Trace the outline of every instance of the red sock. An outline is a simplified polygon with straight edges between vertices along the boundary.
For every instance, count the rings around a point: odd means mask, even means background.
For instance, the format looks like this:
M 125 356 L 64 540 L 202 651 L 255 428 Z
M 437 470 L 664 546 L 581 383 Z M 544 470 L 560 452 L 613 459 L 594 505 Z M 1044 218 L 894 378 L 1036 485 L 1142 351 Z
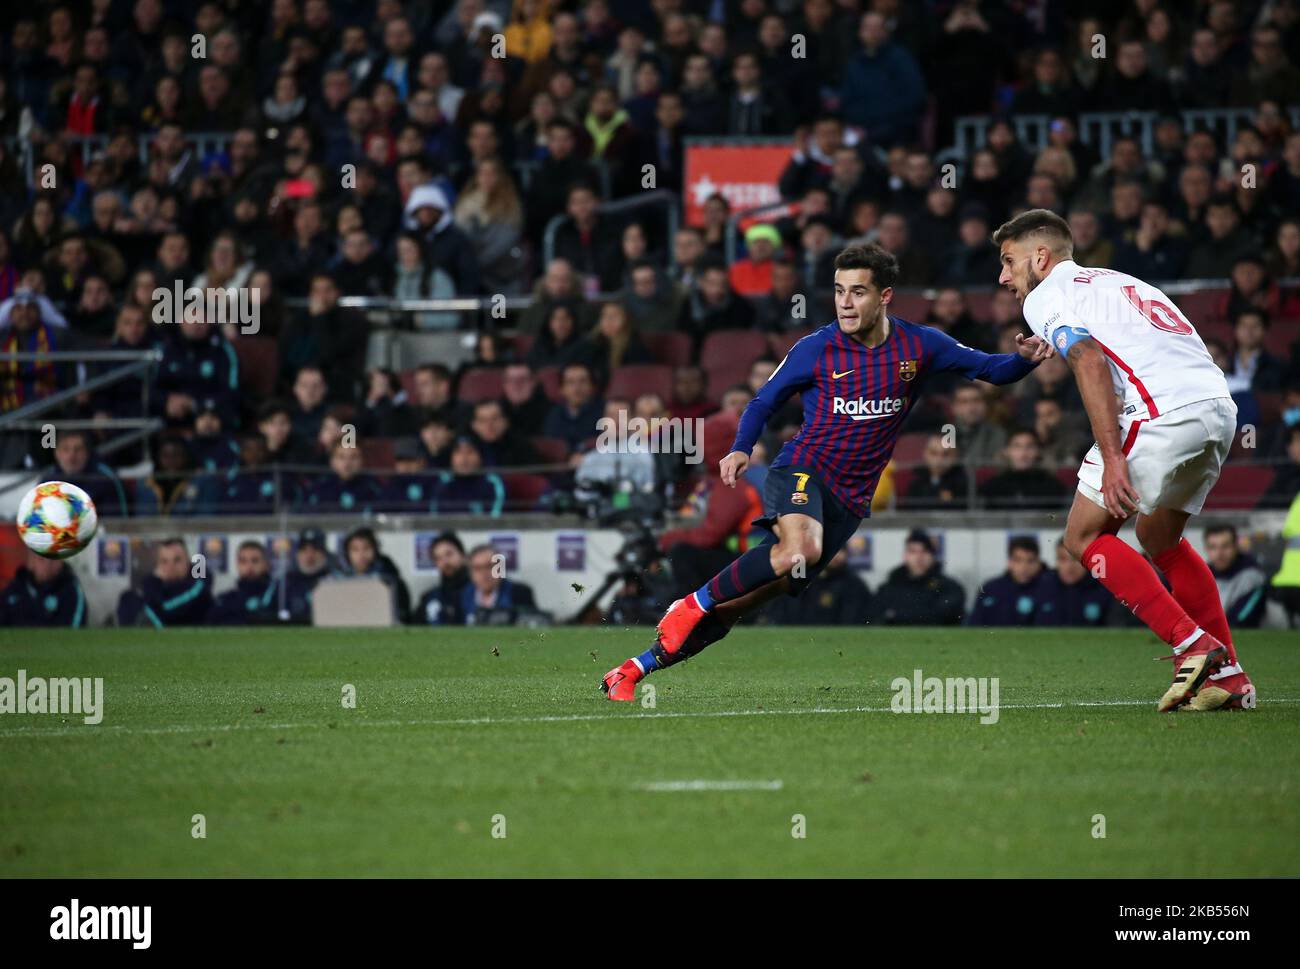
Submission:
M 1082 561 L 1086 568 L 1123 604 L 1127 607 L 1154 632 L 1172 647 L 1182 645 L 1197 630 L 1197 625 L 1165 589 L 1154 569 L 1137 551 L 1115 536 L 1107 534 L 1099 537 L 1086 548 Z
M 1213 574 L 1205 562 L 1184 537 L 1178 545 L 1154 558 L 1155 563 L 1170 581 L 1173 596 L 1192 620 L 1228 647 L 1230 665 L 1235 665 L 1237 661 L 1229 627 Z

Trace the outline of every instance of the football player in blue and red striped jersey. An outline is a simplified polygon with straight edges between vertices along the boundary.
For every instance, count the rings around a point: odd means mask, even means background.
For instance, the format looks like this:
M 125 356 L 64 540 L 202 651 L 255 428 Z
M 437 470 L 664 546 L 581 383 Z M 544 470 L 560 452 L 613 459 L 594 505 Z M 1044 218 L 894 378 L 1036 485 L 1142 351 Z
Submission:
M 719 465 L 723 484 L 733 486 L 748 464 L 750 452 L 769 417 L 794 393 L 800 393 L 804 415 L 802 427 L 773 461 L 764 486 L 764 518 L 757 521 L 773 533 L 767 541 L 748 550 L 697 591 L 673 603 L 660 621 L 654 646 L 606 674 L 601 685 L 611 700 L 633 700 L 635 684 L 649 672 L 674 664 L 722 638 L 741 616 L 781 594 L 798 595 L 847 542 L 868 514 L 879 477 L 889 460 L 906 417 L 930 374 L 952 370 L 965 377 L 1002 385 L 1021 379 L 1052 352 L 1050 344 L 1037 337 L 1017 336 L 1017 353 L 990 355 L 957 342 L 939 330 L 899 319 L 888 312 L 898 271 L 896 257 L 877 245 L 847 248 L 835 258 L 835 319 L 798 342 L 744 411 L 732 449 Z

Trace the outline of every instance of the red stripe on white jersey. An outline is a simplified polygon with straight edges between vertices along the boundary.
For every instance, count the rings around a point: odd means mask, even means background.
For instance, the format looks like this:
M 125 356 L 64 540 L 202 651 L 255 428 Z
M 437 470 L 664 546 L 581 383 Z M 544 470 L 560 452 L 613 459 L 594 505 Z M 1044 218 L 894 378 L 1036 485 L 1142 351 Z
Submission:
M 1158 417 L 1160 412 L 1142 381 L 1138 378 L 1130 367 L 1109 348 L 1094 337 L 1091 338 L 1098 344 L 1109 359 L 1126 374 L 1130 382 L 1134 385 L 1147 408 L 1151 418 Z

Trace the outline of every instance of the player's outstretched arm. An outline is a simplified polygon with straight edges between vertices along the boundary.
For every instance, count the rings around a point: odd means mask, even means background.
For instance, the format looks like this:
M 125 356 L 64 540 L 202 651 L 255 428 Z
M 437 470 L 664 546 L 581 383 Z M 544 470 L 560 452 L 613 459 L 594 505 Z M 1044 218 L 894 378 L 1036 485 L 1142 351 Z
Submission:
M 929 330 L 924 336 L 934 347 L 933 364 L 936 369 L 958 372 L 969 379 L 977 379 L 1000 385 L 1020 380 L 1054 352 L 1050 343 L 1036 336 L 1028 337 L 1017 335 L 1017 349 L 1015 353 L 989 354 L 960 343 L 950 336 L 937 330 Z
M 1118 402 L 1114 390 L 1109 364 L 1099 345 L 1091 337 L 1072 341 L 1066 354 L 1066 360 L 1073 371 L 1103 462 L 1102 494 L 1108 511 L 1117 518 L 1125 518 L 1138 507 L 1138 495 L 1129 479 L 1126 460 L 1120 439 Z

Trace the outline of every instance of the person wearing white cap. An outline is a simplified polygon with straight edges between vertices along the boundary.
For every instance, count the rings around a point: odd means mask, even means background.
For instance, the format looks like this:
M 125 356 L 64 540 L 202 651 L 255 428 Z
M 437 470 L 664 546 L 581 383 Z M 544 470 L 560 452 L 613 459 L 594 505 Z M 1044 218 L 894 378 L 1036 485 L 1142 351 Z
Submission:
M 473 244 L 461 229 L 454 224 L 452 205 L 445 190 L 437 184 L 427 183 L 413 188 L 405 207 L 405 222 L 408 228 L 419 233 L 424 239 L 427 247 L 429 268 L 441 268 L 449 274 L 454 282 L 457 296 L 473 296 L 481 291 L 480 271 Z

